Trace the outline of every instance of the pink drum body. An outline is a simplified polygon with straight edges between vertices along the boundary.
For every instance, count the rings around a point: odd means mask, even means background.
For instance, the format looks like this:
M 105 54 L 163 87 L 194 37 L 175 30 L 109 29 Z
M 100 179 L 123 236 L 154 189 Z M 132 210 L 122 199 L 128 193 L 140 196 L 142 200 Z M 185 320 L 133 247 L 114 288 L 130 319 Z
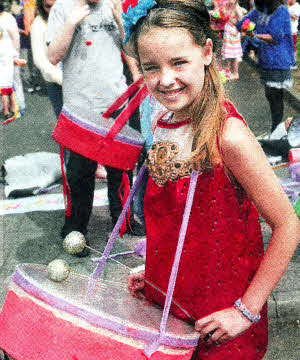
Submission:
M 136 328 L 126 320 L 120 322 L 114 315 L 104 314 L 103 309 L 107 304 L 98 311 L 93 312 L 93 306 L 80 305 L 81 298 L 74 299 L 73 305 L 70 301 L 73 295 L 66 289 L 69 294 L 68 298 L 60 297 L 56 290 L 64 283 L 51 285 L 51 280 L 48 285 L 44 275 L 40 277 L 42 286 L 37 288 L 36 278 L 32 283 L 27 273 L 22 279 L 24 272 L 17 270 L 14 276 L 0 315 L 0 348 L 15 360 L 143 360 L 147 359 L 143 351 L 149 342 L 139 335 L 144 331 L 156 333 L 156 320 L 149 319 L 150 330 L 143 327 L 138 319 Z M 169 346 L 163 343 L 149 359 L 153 360 L 188 360 L 192 357 L 194 346 L 197 342 L 197 335 L 187 329 L 184 323 L 183 335 L 178 338 L 179 347 Z M 111 330 L 109 326 L 101 326 L 104 316 L 108 316 L 108 321 L 113 323 L 115 331 Z M 181 330 L 181 325 L 176 325 L 179 320 L 174 318 L 174 323 L 169 325 Z M 116 306 L 111 298 L 106 300 L 112 307 Z M 169 334 L 171 341 L 177 341 L 175 334 Z M 77 291 L 82 291 L 82 278 L 76 286 L 81 286 Z M 45 270 L 40 267 L 37 271 L 45 275 Z M 119 302 L 121 312 L 128 299 L 123 304 Z M 146 311 L 151 311 L 152 305 L 148 304 Z M 54 291 L 51 293 L 44 290 L 48 288 Z M 114 307 L 112 314 L 116 311 Z M 33 269 L 29 270 L 33 273 Z

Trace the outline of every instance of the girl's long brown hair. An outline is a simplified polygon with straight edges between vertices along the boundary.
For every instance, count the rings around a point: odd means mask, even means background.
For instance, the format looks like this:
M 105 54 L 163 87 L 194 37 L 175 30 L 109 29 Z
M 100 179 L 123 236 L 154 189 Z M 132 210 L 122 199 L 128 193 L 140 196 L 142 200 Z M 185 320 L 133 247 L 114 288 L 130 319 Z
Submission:
M 217 137 L 221 139 L 221 132 L 225 116 L 224 107 L 224 92 L 216 65 L 214 54 L 211 64 L 205 67 L 205 75 L 204 84 L 201 92 L 192 107 L 191 114 L 187 114 L 191 119 L 194 136 L 191 160 L 195 169 L 201 171 L 212 169 L 216 163 L 218 159 Z M 198 0 L 156 0 L 158 5 L 149 11 L 147 16 L 139 20 L 134 28 L 128 43 L 132 48 L 136 57 L 139 61 L 138 48 L 138 40 L 140 35 L 145 32 L 151 27 L 172 28 L 183 28 L 190 32 L 196 44 L 200 46 L 204 46 L 208 38 L 212 39 L 215 51 L 219 44 L 215 34 L 210 28 L 209 23 L 209 15 L 202 1 Z

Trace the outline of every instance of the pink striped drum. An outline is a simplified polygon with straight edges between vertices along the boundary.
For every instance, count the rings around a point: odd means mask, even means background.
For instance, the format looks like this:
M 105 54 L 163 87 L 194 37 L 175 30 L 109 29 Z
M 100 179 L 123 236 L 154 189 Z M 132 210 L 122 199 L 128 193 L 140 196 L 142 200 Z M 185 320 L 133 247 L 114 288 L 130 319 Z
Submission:
M 159 336 L 159 330 L 162 314 L 162 309 L 137 298 L 132 297 L 122 283 L 112 282 L 98 279 L 92 296 L 87 296 L 89 277 L 71 273 L 67 279 L 59 284 L 47 279 L 47 268 L 41 265 L 23 264 L 18 266 L 12 278 L 7 296 L 0 315 L 0 346 L 8 355 L 17 360 L 100 360 L 137 360 L 148 359 L 143 350 Z M 193 326 L 175 318 L 170 314 L 168 320 L 165 334 L 161 340 L 157 351 L 150 356 L 151 360 L 186 360 L 191 359 L 194 349 L 198 343 L 199 333 L 195 332 Z

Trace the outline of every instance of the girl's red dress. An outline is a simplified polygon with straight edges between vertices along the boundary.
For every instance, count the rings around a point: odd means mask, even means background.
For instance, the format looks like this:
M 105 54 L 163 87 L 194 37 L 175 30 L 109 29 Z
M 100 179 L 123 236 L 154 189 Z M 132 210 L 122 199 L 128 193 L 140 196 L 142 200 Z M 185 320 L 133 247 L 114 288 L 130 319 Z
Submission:
M 255 207 L 242 188 L 229 179 L 221 162 L 212 170 L 199 175 L 176 283 L 174 297 L 196 320 L 212 313 L 229 307 L 244 294 L 260 264 L 264 251 L 259 216 Z M 180 142 L 182 150 L 190 145 L 184 135 L 192 130 L 188 121 L 173 123 L 169 120 L 159 120 L 154 135 L 154 142 L 149 152 L 148 168 L 149 176 L 144 202 L 147 239 L 146 277 L 166 291 L 175 252 L 190 180 L 189 173 L 189 161 L 176 158 L 180 151 Z M 257 324 L 253 324 L 245 333 L 226 343 L 216 346 L 200 342 L 195 359 L 232 360 L 255 360 L 262 359 L 267 349 L 268 336 L 267 309 L 266 304 L 261 312 L 262 320 Z M 146 286 L 146 297 L 162 305 L 164 301 L 163 296 L 152 287 Z M 226 103 L 227 117 L 235 117 L 243 120 L 230 103 Z M 171 310 L 178 316 L 187 320 L 187 316 L 177 307 Z

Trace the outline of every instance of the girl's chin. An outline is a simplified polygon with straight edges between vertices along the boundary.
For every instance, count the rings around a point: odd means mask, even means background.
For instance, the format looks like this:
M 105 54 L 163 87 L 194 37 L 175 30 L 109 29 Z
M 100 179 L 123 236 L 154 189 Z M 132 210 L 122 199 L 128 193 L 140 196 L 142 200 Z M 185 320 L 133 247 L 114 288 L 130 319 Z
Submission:
M 176 112 L 180 113 L 186 111 L 189 107 L 189 105 L 187 104 L 175 103 L 165 102 L 161 102 L 162 105 L 169 111 L 176 113 Z
M 156 98 L 160 103 L 168 109 L 172 110 L 173 111 L 178 110 L 185 107 L 185 102 L 183 102 L 177 99 L 172 99 L 160 96 Z

